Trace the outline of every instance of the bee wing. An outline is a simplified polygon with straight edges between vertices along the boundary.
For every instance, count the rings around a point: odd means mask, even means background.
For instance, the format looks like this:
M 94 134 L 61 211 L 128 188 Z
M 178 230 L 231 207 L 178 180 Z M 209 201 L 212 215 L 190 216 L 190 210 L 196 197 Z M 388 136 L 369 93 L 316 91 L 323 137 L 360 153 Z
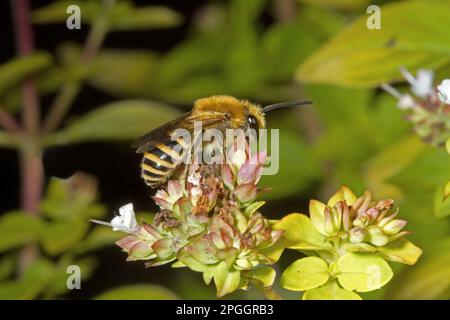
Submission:
M 226 114 L 219 112 L 202 112 L 195 113 L 189 112 L 149 132 L 132 144 L 132 148 L 137 148 L 136 153 L 142 153 L 152 149 L 157 144 L 166 144 L 172 141 L 172 133 L 177 129 L 185 129 L 192 135 L 194 132 L 194 121 L 200 121 L 203 129 L 215 127 L 221 128 L 226 122 Z

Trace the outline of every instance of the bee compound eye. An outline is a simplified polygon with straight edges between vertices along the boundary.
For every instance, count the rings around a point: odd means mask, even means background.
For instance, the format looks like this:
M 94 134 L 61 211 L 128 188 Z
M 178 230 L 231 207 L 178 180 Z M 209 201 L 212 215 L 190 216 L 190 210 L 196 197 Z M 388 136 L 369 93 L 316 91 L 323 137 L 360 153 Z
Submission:
M 259 128 L 257 120 L 254 116 L 248 116 L 247 121 L 250 129 L 258 130 Z

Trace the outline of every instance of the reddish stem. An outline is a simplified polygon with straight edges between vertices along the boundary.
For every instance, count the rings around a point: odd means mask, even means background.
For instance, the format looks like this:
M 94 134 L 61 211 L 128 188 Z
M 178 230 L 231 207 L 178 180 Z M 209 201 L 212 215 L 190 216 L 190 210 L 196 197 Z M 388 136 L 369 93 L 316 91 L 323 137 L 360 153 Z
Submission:
M 31 79 L 27 79 L 22 86 L 22 115 L 25 132 L 25 139 L 22 145 L 21 152 L 21 197 L 22 209 L 29 215 L 39 215 L 39 206 L 44 180 L 44 175 L 39 140 L 40 114 L 39 97 L 35 85 Z M 34 40 L 32 28 L 30 22 L 30 7 L 29 0 L 11 0 L 11 4 L 15 30 L 17 55 L 24 56 L 32 54 L 34 49 Z M 35 258 L 38 253 L 37 249 L 35 245 L 30 245 L 23 250 L 19 258 L 19 271 L 23 272 Z
M 11 114 L 10 114 L 6 111 L 0 105 L 0 126 L 4 128 L 7 132 L 8 131 L 16 133 L 20 132 L 21 130 L 20 126 Z
M 30 9 L 29 0 L 15 0 L 11 2 L 13 12 L 16 40 L 16 49 L 19 56 L 25 56 L 33 53 L 34 47 L 34 40 L 32 28 L 29 22 L 30 14 Z M 22 87 L 23 119 L 25 128 L 31 133 L 36 133 L 39 127 L 40 113 L 38 94 L 34 83 L 28 78 L 24 83 Z

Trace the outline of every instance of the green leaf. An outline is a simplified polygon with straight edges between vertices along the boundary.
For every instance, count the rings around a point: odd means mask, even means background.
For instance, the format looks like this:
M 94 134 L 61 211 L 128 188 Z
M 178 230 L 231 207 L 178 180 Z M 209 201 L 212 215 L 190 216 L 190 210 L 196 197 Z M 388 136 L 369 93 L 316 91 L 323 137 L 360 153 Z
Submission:
M 327 206 L 321 202 L 316 200 L 311 200 L 309 204 L 310 219 L 313 225 L 317 231 L 324 235 L 326 235 L 325 228 L 325 220 L 324 213 Z
M 168 8 L 161 6 L 155 6 L 135 7 L 131 1 L 119 1 L 113 8 L 109 18 L 109 25 L 112 30 L 141 30 L 173 27 L 179 25 L 182 21 L 182 17 L 174 11 Z M 71 1 L 57 1 L 33 11 L 32 17 L 33 23 L 42 24 L 65 22 L 69 15 L 66 12 L 68 7 L 74 3 Z M 103 7 L 101 2 L 85 1 L 78 1 L 77 4 L 80 8 L 82 15 L 82 22 L 92 24 L 102 13 Z
M 417 159 L 424 150 L 425 146 L 416 136 L 409 136 L 393 144 L 389 147 L 384 149 L 378 154 L 373 157 L 366 165 L 365 177 L 369 188 L 379 197 L 385 196 L 394 198 L 402 196 L 402 190 L 398 187 L 392 184 L 389 180 L 407 167 Z
M 368 254 L 348 253 L 347 255 L 341 256 L 337 262 L 337 266 L 339 273 L 337 277 L 342 287 L 348 290 L 362 292 L 369 292 L 380 288 L 390 281 L 393 275 L 391 268 L 385 260 L 375 255 Z
M 294 213 L 286 216 L 274 225 L 274 230 L 284 230 L 282 237 L 286 242 L 286 246 L 287 248 L 303 250 L 325 250 L 333 248 L 330 243 L 326 242 L 326 238 L 315 229 L 308 217 L 302 214 Z
M 339 9 L 350 10 L 357 10 L 366 7 L 370 0 L 298 0 L 301 2 L 312 5 L 316 5 L 322 7 L 328 8 L 330 7 Z
M 199 272 L 206 272 L 204 271 L 208 269 L 208 266 L 202 263 L 201 263 L 195 259 L 189 254 L 187 253 L 185 249 L 180 249 L 177 254 L 177 258 L 189 268 L 194 271 Z
M 27 300 L 36 298 L 49 283 L 53 275 L 53 265 L 48 260 L 40 259 L 33 263 L 26 271 L 22 278 L 12 281 L 0 282 L 0 300 Z
M 16 268 L 16 266 L 17 258 L 15 254 L 7 254 L 9 255 L 5 255 L 0 258 L 0 281 L 6 279 L 11 276 L 14 272 Z
M 42 230 L 42 221 L 35 217 L 33 217 L 22 212 L 11 212 L 3 214 L 0 218 L 0 252 L 2 252 L 16 247 L 35 242 L 38 240 Z
M 123 96 L 140 97 L 150 97 L 154 98 L 159 89 L 154 88 L 158 80 L 154 75 L 158 73 L 157 68 L 159 64 L 159 60 L 156 54 L 148 51 L 106 49 L 102 49 L 96 56 L 92 65 L 92 71 L 88 78 L 88 83 L 93 86 L 115 96 L 119 95 Z M 65 49 L 74 51 L 77 50 L 69 48 Z
M 425 300 L 444 299 L 448 300 L 450 297 L 450 255 L 447 250 L 447 253 L 439 252 L 433 256 L 429 256 L 427 260 L 420 261 L 417 265 L 412 268 L 409 268 L 403 272 L 394 280 L 385 297 L 387 299 L 416 300 Z
M 341 288 L 335 280 L 328 282 L 324 285 L 317 288 L 311 289 L 305 292 L 302 297 L 303 300 L 363 300 L 359 295 L 352 291 Z
M 382 28 L 378 30 L 370 30 L 366 25 L 368 16 L 364 14 L 340 33 L 329 41 L 304 62 L 297 72 L 296 77 L 299 81 L 319 83 L 331 83 L 350 86 L 369 86 L 400 79 L 399 67 L 403 66 L 412 71 L 418 68 L 427 68 L 440 66 L 446 64 L 450 59 L 450 35 L 445 31 L 450 20 L 450 9 L 449 4 L 443 1 L 416 0 L 387 4 L 381 7 L 381 20 Z M 415 28 L 404 27 L 414 24 Z
M 264 287 L 268 287 L 272 286 L 276 276 L 276 271 L 271 267 L 267 266 L 263 266 L 258 268 L 257 268 L 250 271 L 248 275 L 249 278 L 254 279 L 260 281 L 263 285 Z
M 450 215 L 450 197 L 447 196 L 450 192 L 450 181 L 448 181 L 442 186 L 438 188 L 437 189 L 435 193 L 434 204 L 434 213 L 435 217 L 440 218 L 446 217 Z
M 327 204 L 330 208 L 334 206 L 337 202 L 342 201 L 349 205 L 352 205 L 353 203 L 357 198 L 353 192 L 346 186 L 341 186 L 338 190 L 329 200 Z
M 75 173 L 72 177 L 65 179 L 52 178 L 49 183 L 45 198 L 42 202 L 41 209 L 45 216 L 57 221 L 81 220 L 85 221 L 89 218 L 102 218 L 106 210 L 103 206 L 95 203 L 97 195 L 97 187 L 95 179 L 82 173 Z M 67 203 L 71 204 L 69 207 Z
M 41 241 L 44 249 L 49 255 L 57 255 L 67 251 L 79 243 L 86 233 L 88 229 L 88 225 L 87 221 L 79 221 L 75 220 L 75 221 L 58 222 L 48 223 L 43 230 Z
M 256 201 L 245 208 L 244 213 L 247 217 L 251 216 L 252 215 L 261 207 L 267 202 L 264 201 Z
M 230 269 L 228 263 L 225 261 L 221 261 L 217 266 L 214 272 L 214 280 L 217 290 L 217 296 L 220 297 L 233 292 L 238 289 L 241 280 L 240 271 L 238 270 Z
M 280 280 L 280 285 L 284 288 L 295 291 L 303 291 L 318 287 L 324 284 L 328 281 L 329 277 L 328 264 L 323 259 L 316 257 L 306 257 L 298 260 L 291 264 L 283 273 Z
M 15 58 L 4 64 L 0 65 L 0 96 L 12 88 L 17 85 L 26 78 L 52 65 L 52 58 L 50 54 L 43 52 L 38 52 L 31 55 L 24 57 Z
M 15 148 L 19 146 L 19 145 L 18 141 L 14 141 L 16 140 L 10 133 L 0 130 L 0 146 L 4 147 L 5 148 Z
M 169 8 L 161 6 L 143 6 L 145 7 L 134 8 L 129 14 L 118 17 L 113 21 L 112 28 L 114 30 L 142 30 L 177 27 L 183 20 L 181 15 Z
M 174 300 L 178 298 L 174 293 L 167 289 L 163 287 L 156 285 L 131 285 L 117 288 L 107 291 L 97 296 L 95 299 L 100 300 Z
M 63 130 L 51 136 L 47 141 L 47 145 L 78 143 L 90 141 L 109 140 L 117 141 L 135 139 L 141 135 L 160 125 L 173 119 L 180 114 L 178 111 L 168 106 L 154 102 L 139 100 L 126 100 L 113 103 L 100 107 L 93 111 L 83 116 Z
M 73 248 L 73 252 L 75 252 L 78 254 L 83 254 L 88 252 L 93 251 L 105 246 L 110 246 L 123 237 L 123 233 L 112 231 L 112 228 L 105 228 L 104 226 L 100 226 L 94 228 L 88 235 L 87 237 L 80 242 Z
M 403 238 L 402 238 L 383 246 L 378 248 L 379 252 L 386 258 L 391 261 L 396 262 L 402 263 L 410 265 L 414 265 L 422 254 L 422 250 L 409 241 Z
M 81 284 L 81 289 L 83 289 L 84 281 L 88 280 L 92 274 L 94 269 L 98 264 L 97 259 L 93 257 L 89 257 L 82 259 L 78 260 L 74 260 L 70 255 L 63 255 L 54 266 L 53 276 L 47 287 L 43 290 L 43 299 L 54 299 L 68 292 L 67 282 L 68 278 L 71 274 L 67 272 L 69 266 L 74 265 L 78 266 L 80 268 Z

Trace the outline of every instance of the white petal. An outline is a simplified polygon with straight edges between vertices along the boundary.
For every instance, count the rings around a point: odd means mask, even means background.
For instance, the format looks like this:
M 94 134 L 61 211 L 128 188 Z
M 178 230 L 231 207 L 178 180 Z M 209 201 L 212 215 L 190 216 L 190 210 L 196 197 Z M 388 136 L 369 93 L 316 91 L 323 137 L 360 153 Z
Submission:
M 397 106 L 398 108 L 403 110 L 415 108 L 416 107 L 416 103 L 412 96 L 407 94 L 403 94 L 398 101 Z
M 424 70 L 422 69 L 418 71 L 416 80 L 414 84 L 413 83 L 411 89 L 414 94 L 420 97 L 426 97 L 430 95 L 432 93 L 433 89 L 433 81 L 434 75 L 433 71 L 429 70 Z
M 433 82 L 434 74 L 432 70 L 425 69 L 421 69 L 417 72 L 417 76 L 415 77 L 405 68 L 401 67 L 400 71 L 404 77 L 408 82 L 411 86 L 411 91 L 417 96 L 425 98 L 430 95 L 433 91 Z
M 134 208 L 132 203 L 128 203 L 130 204 L 127 204 L 119 208 L 119 213 L 122 217 L 123 216 L 126 214 L 130 212 L 134 214 Z
M 440 99 L 443 103 L 450 104 L 450 79 L 445 79 L 437 87 L 439 100 Z
M 116 216 L 111 220 L 111 224 L 113 231 L 123 231 L 127 228 L 124 228 L 124 221 L 122 216 Z
M 137 223 L 132 203 L 130 203 L 120 208 L 119 211 L 120 214 L 123 219 L 123 227 L 127 229 L 129 232 L 133 232 L 137 227 Z

